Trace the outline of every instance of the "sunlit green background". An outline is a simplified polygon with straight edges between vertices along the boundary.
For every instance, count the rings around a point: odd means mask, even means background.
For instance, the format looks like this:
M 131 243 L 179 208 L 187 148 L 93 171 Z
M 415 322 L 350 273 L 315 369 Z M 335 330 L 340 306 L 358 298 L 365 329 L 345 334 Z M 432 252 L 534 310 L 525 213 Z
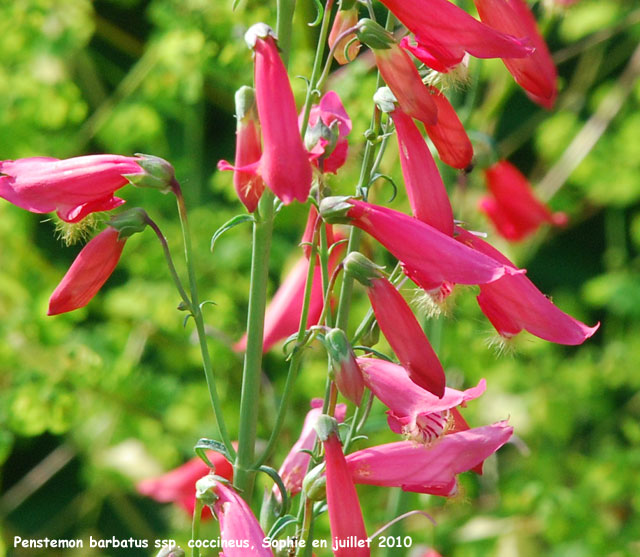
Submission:
M 506 251 L 561 308 L 589 324 L 601 321 L 600 331 L 581 348 L 556 346 L 530 336 L 517 339 L 514 353 L 499 354 L 486 344 L 495 334 L 475 303 L 472 287 L 459 291 L 450 316 L 426 325 L 441 334 L 440 352 L 451 386 L 468 387 L 486 376 L 489 391 L 464 412 L 472 427 L 509 417 L 519 439 L 487 462 L 484 477 L 463 476 L 461 495 L 451 500 L 411 494 L 398 502 L 396 493 L 378 488 L 358 489 L 370 534 L 394 516 L 392 509 L 428 511 L 437 521 L 437 527 L 414 515 L 397 530 L 413 537 L 415 546 L 434 547 L 445 556 L 640 556 L 640 90 L 637 46 L 640 41 L 640 9 L 636 0 L 583 0 L 565 11 L 534 3 L 559 66 L 561 91 L 555 111 L 541 111 L 515 86 L 500 61 L 470 61 L 471 88 L 448 90 L 475 139 L 480 160 L 487 155 L 483 134 L 494 137 L 500 157 L 508 157 L 538 184 L 580 133 L 606 128 L 591 152 L 579 146 L 575 156 L 585 157 L 551 200 L 551 207 L 571 215 L 566 229 L 546 230 L 516 247 L 504 245 L 474 207 L 484 188 L 480 169 L 463 178 L 443 168 L 457 215 Z M 151 555 L 153 551 L 13 550 L 13 537 L 188 539 L 189 518 L 179 509 L 140 497 L 134 490 L 135 481 L 173 468 L 192 456 L 197 439 L 216 435 L 191 325 L 184 327 L 159 246 L 150 232 L 132 238 L 114 275 L 89 307 L 60 317 L 45 317 L 48 297 L 81 247 L 64 247 L 47 216 L 31 214 L 0 201 L 0 555 Z M 191 211 L 202 297 L 216 302 L 206 307 L 211 347 L 231 431 L 236 432 L 241 361 L 229 346 L 242 334 L 246 308 L 250 246 L 250 227 L 236 227 L 209 253 L 209 239 L 218 226 L 242 210 L 231 188 L 231 175 L 214 171 L 219 158 L 234 159 L 233 93 L 252 80 L 251 57 L 241 37 L 248 25 L 261 20 L 275 25 L 275 1 L 242 1 L 234 14 L 230 0 L 9 0 L 0 2 L 0 160 L 32 156 L 67 157 L 87 153 L 150 153 L 167 158 L 176 168 Z M 375 81 L 365 57 L 330 78 L 354 122 L 350 163 L 330 182 L 336 193 L 352 194 Z M 308 355 L 274 465 L 278 465 L 297 435 L 310 398 L 322 394 L 325 364 L 318 346 Z M 306 217 L 303 207 L 286 207 L 277 217 L 271 265 L 271 293 L 299 255 L 297 245 Z M 173 198 L 126 187 L 121 193 L 130 206 L 142 205 L 161 226 L 178 257 L 181 239 Z M 317 29 L 306 25 L 316 17 L 313 2 L 298 2 L 290 75 L 309 75 Z M 284 356 L 276 349 L 266 357 L 260 435 L 268 436 L 285 373 Z M 375 440 L 391 440 L 379 405 L 367 430 Z M 402 182 L 393 144 L 383 160 L 383 170 Z M 391 196 L 391 188 L 381 182 L 372 195 L 382 204 Z M 359 290 L 354 315 L 361 317 L 367 308 Z M 407 204 L 402 192 L 390 206 L 403 210 Z M 303 79 L 293 82 L 299 102 L 304 94 Z M 217 528 L 210 522 L 203 534 L 214 538 Z M 320 526 L 321 536 L 328 536 L 326 520 Z

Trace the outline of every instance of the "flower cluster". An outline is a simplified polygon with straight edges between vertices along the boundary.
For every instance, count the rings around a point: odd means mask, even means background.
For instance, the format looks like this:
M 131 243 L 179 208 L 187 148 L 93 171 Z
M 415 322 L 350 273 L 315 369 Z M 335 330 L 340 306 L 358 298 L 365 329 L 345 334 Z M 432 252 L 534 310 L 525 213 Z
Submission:
M 443 164 L 470 173 L 475 152 L 468 133 L 445 93 L 424 77 L 453 72 L 466 64 L 468 56 L 500 59 L 531 100 L 551 110 L 557 94 L 555 67 L 525 0 L 475 0 L 480 21 L 447 0 L 381 0 L 410 34 L 401 39 L 369 18 L 360 20 L 357 2 L 343 0 L 327 38 L 333 56 L 342 65 L 350 63 L 366 45 L 386 85 L 376 92 L 373 122 L 378 126 L 368 134 L 362 180 L 354 197 L 330 195 L 329 181 L 337 182 L 348 159 L 352 122 L 337 92 L 330 90 L 312 100 L 323 80 L 315 76 L 305 103 L 299 111 L 273 29 L 259 22 L 244 35 L 254 59 L 253 87 L 243 86 L 236 95 L 236 149 L 234 165 L 220 160 L 218 169 L 233 171 L 232 184 L 247 212 L 229 223 L 252 221 L 258 254 L 253 264 L 247 333 L 232 347 L 245 357 L 238 442 L 230 442 L 217 394 L 193 269 L 189 267 L 190 292 L 185 291 L 159 228 L 141 208 L 113 215 L 102 231 L 86 244 L 50 298 L 49 316 L 82 308 L 95 296 L 116 267 L 128 237 L 151 226 L 159 239 L 181 298 L 180 308 L 194 318 L 224 454 L 209 451 L 207 464 L 197 458 L 161 477 L 139 483 L 138 491 L 161 502 L 175 502 L 200 520 L 199 510 L 206 508 L 219 520 L 222 540 L 248 540 L 252 555 L 272 555 L 260 542 L 275 520 L 269 510 L 284 515 L 292 497 L 300 500 L 296 533 L 310 534 L 314 501 L 325 501 L 337 555 L 370 555 L 366 528 L 355 484 L 368 484 L 448 497 L 457 493 L 458 475 L 471 470 L 481 474 L 483 462 L 510 440 L 513 430 L 506 421 L 470 428 L 459 410 L 485 393 L 486 381 L 461 391 L 447 386 L 447 369 L 401 290 L 401 284 L 410 283 L 423 295 L 441 304 L 459 284 L 478 288 L 477 304 L 501 337 L 510 338 L 524 330 L 543 339 L 566 345 L 579 345 L 597 331 L 563 312 L 530 281 L 526 274 L 497 249 L 455 221 L 450 196 L 428 142 Z M 33 213 L 56 212 L 61 220 L 74 224 L 93 212 L 112 211 L 125 202 L 114 194 L 128 184 L 175 193 L 183 226 L 187 266 L 192 266 L 184 200 L 170 163 L 151 156 L 94 155 L 63 160 L 36 158 L 0 162 L 0 197 Z M 490 195 L 479 203 L 499 233 L 510 241 L 522 240 L 544 224 L 566 225 L 566 215 L 552 212 L 534 196 L 525 177 L 510 163 L 503 160 L 484 170 Z M 300 435 L 277 471 L 265 465 L 274 452 L 305 348 L 317 339 L 329 357 L 324 400 L 313 399 Z M 266 276 L 270 235 L 275 206 L 295 203 L 309 203 L 309 217 L 300 243 L 304 251 L 267 305 Z M 254 455 L 262 355 L 286 339 L 290 369 L 276 423 L 263 455 Z M 371 153 L 378 149 L 378 163 L 389 134 L 395 133 L 401 170 L 411 215 L 367 200 L 368 186 L 378 177 Z M 368 410 L 364 397 L 377 398 L 387 409 L 388 429 L 402 437 L 394 442 L 352 450 Z M 372 310 L 352 337 L 348 335 L 348 310 L 355 279 L 366 291 Z M 390 275 L 358 251 L 361 232 L 380 243 L 399 264 Z M 256 471 L 275 477 L 276 487 L 266 493 L 261 527 L 249 505 Z M 391 355 L 375 349 L 378 329 L 385 336 Z M 333 291 L 337 282 L 342 289 L 338 300 Z M 352 546 L 338 543 L 351 538 L 357 542 Z M 248 554 L 229 549 L 224 555 Z

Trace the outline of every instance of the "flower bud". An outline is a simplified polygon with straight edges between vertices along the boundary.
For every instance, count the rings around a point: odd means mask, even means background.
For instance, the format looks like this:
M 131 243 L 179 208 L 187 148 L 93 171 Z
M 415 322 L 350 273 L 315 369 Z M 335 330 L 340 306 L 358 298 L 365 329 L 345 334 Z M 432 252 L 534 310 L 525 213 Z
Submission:
M 331 364 L 333 378 L 340 393 L 359 407 L 364 390 L 364 383 L 361 371 L 346 335 L 341 329 L 334 328 L 325 335 L 325 344 Z
M 326 499 L 326 477 L 324 474 L 325 468 L 324 464 L 320 464 L 312 469 L 305 477 L 303 481 L 302 488 L 307 498 L 313 501 L 321 501 Z
M 175 171 L 172 165 L 168 161 L 156 156 L 139 153 L 135 155 L 140 158 L 137 159 L 138 165 L 143 169 L 144 173 L 134 174 L 125 174 L 124 177 L 135 187 L 157 189 L 163 193 L 168 193 L 172 188 L 175 183 Z
M 383 267 L 378 266 L 361 253 L 357 252 L 351 252 L 343 261 L 345 273 L 355 279 L 366 287 L 371 287 L 371 280 L 375 278 L 379 278 L 383 276 L 381 271 Z

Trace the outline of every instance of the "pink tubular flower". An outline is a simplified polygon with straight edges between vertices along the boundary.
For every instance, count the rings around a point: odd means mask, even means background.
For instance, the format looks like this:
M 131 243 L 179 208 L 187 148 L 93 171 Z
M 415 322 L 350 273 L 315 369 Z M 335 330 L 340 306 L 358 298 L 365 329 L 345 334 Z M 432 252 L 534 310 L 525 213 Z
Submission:
M 557 93 L 557 72 L 547 46 L 537 27 L 535 19 L 529 8 L 524 0 L 473 0 L 482 21 L 498 31 L 515 35 L 528 37 L 535 50 L 529 58 L 512 58 L 508 56 L 501 56 L 505 65 L 518 84 L 524 88 L 530 98 L 535 102 L 548 109 L 553 107 Z
M 350 28 L 354 27 L 358 21 L 358 10 L 355 5 L 348 9 L 340 9 L 336 15 L 328 38 L 328 42 L 330 49 L 335 47 L 333 55 L 335 59 L 339 64 L 343 65 L 349 62 L 349 60 L 354 60 L 358 53 L 361 45 L 357 40 L 351 42 L 355 37 L 355 33 L 348 34 L 342 38 L 336 43 L 339 37 Z M 345 55 L 345 48 L 350 42 L 347 52 L 348 58 Z
M 442 161 L 450 166 L 459 169 L 465 169 L 470 165 L 473 155 L 473 147 L 463 126 L 448 99 L 436 88 L 432 86 L 427 86 L 437 107 L 438 115 L 438 122 L 434 125 L 425 125 L 425 130 L 434 144 Z
M 372 48 L 378 68 L 385 82 L 395 96 L 402 111 L 411 117 L 419 120 L 426 125 L 435 125 L 438 118 L 437 107 L 429 91 L 422 81 L 417 69 L 407 53 L 395 42 L 391 42 L 386 49 Z
M 302 257 L 293 268 L 277 290 L 273 298 L 266 308 L 263 344 L 263 351 L 267 352 L 277 342 L 288 337 L 298 331 L 309 262 L 306 258 Z M 322 312 L 324 300 L 320 265 L 316 264 L 314 271 L 308 318 L 307 327 L 317 324 Z M 344 250 L 343 245 L 333 250 L 329 259 L 329 273 L 334 270 Z M 233 348 L 238 351 L 246 350 L 246 334 Z
M 411 383 L 428 391 L 437 397 L 442 397 L 445 391 L 445 377 L 443 368 L 428 339 L 405 300 L 395 287 L 384 277 L 370 279 L 368 294 L 375 315 L 381 330 L 403 367 Z
M 534 335 L 551 342 L 569 345 L 580 344 L 593 335 L 599 327 L 599 323 L 593 327 L 589 327 L 560 310 L 523 274 L 510 274 L 491 284 L 480 285 L 480 294 L 476 297 L 481 309 L 501 336 L 509 339 L 524 329 Z M 459 241 L 516 270 L 514 264 L 492 246 L 465 230 L 457 228 L 456 233 Z
M 490 218 L 500 235 L 511 241 L 518 241 L 535 232 L 541 224 L 546 223 L 562 226 L 568 222 L 565 214 L 561 212 L 552 213 L 545 205 L 535 198 L 531 186 L 523 174 L 513 165 L 506 160 L 502 160 L 485 170 L 485 181 L 492 196 L 481 199 L 479 207 Z
M 399 148 L 399 154 L 403 176 L 412 211 L 416 218 L 449 236 L 453 236 L 453 213 L 446 189 L 429 149 L 419 130 L 412 120 L 400 108 L 396 108 L 391 114 L 395 125 Z
M 113 155 L 89 155 L 62 160 L 42 157 L 27 158 L 0 162 L 0 196 L 15 205 L 34 213 L 47 213 L 55 211 L 61 219 L 67 222 L 78 222 L 92 212 L 107 211 L 121 205 L 125 201 L 114 196 L 114 192 L 129 183 L 125 175 L 138 175 L 146 173 L 138 163 L 138 158 Z
M 534 51 L 527 44 L 527 38 L 522 39 L 502 33 L 478 21 L 448 0 L 380 0 L 414 35 L 420 48 L 411 51 L 422 61 L 437 71 L 444 71 L 460 62 L 466 52 L 478 58 L 518 58 L 527 56 Z M 420 50 L 429 56 L 420 56 Z
M 256 172 L 254 167 L 258 165 L 262 154 L 260 125 L 255 104 L 255 94 L 252 88 L 246 86 L 239 89 L 235 94 L 236 114 L 236 143 L 235 166 L 230 165 L 227 161 L 219 161 L 218 166 L 219 170 L 234 170 L 233 182 L 237 195 L 250 213 L 254 212 L 265 186 L 263 180 Z
M 311 186 L 312 172 L 307 153 L 304 147 L 299 133 L 295 102 L 286 69 L 279 54 L 272 30 L 264 24 L 256 24 L 250 28 L 245 36 L 248 44 L 255 52 L 254 76 L 257 108 L 262 129 L 263 153 L 258 167 L 258 171 L 268 187 L 287 205 L 294 200 L 305 203 Z
M 307 138 L 307 146 L 315 164 L 324 172 L 336 173 L 339 168 L 345 163 L 348 151 L 348 143 L 346 138 L 352 128 L 351 121 L 343 106 L 338 94 L 333 91 L 328 91 L 321 99 L 319 104 L 312 107 L 309 116 L 308 128 L 306 134 Z
M 318 418 L 322 413 L 322 409 L 323 403 L 322 399 L 313 399 L 311 402 L 311 409 L 307 414 L 305 418 L 300 436 L 291 449 L 281 466 L 278 473 L 282 479 L 285 486 L 292 496 L 300 492 L 305 475 L 311 458 L 310 454 L 302 451 L 313 449 L 317 436 L 314 426 Z M 335 413 L 336 421 L 343 422 L 346 415 L 347 408 L 345 404 L 337 404 Z M 273 491 L 279 495 L 277 488 Z
M 220 481 L 207 479 L 207 483 L 211 486 L 209 490 L 216 496 L 215 502 L 211 505 L 214 513 L 220 524 L 220 536 L 225 550 L 221 554 L 225 557 L 244 557 L 248 555 L 259 557 L 273 557 L 273 552 L 267 547 L 263 547 L 263 541 L 266 537 L 257 519 L 247 504 L 233 488 Z
M 505 444 L 513 433 L 513 428 L 503 421 L 495 424 L 459 432 L 444 436 L 438 443 L 430 446 L 420 445 L 410 441 L 403 441 L 367 448 L 347 455 L 346 460 L 354 483 L 393 487 L 400 487 L 405 491 L 447 496 L 455 495 L 457 484 L 456 475 L 474 468 Z
M 429 444 L 438 439 L 449 429 L 449 422 L 454 420 L 450 410 L 480 396 L 485 391 L 486 382 L 482 379 L 476 387 L 461 391 L 445 387 L 443 396 L 439 398 L 421 388 L 408 379 L 405 369 L 397 364 L 373 358 L 357 358 L 366 384 L 377 398 L 381 400 L 389 409 L 387 412 L 389 428 L 396 433 L 405 435 L 411 440 L 424 444 Z
M 192 516 L 195 505 L 195 485 L 198 480 L 210 472 L 209 468 L 200 458 L 195 457 L 179 467 L 159 477 L 143 480 L 137 484 L 136 489 L 140 493 L 162 503 L 175 503 Z M 222 455 L 213 451 L 207 451 L 207 456 L 215 468 L 215 474 L 231 481 L 233 477 L 233 468 L 231 463 Z M 206 517 L 211 517 L 208 512 Z
M 495 281 L 506 274 L 512 274 L 522 272 L 510 266 L 500 263 L 491 258 L 472 249 L 460 249 L 460 243 L 425 223 L 394 210 L 351 199 L 327 198 L 321 204 L 320 211 L 324 218 L 336 222 L 344 222 L 346 213 L 346 222 L 363 230 L 375 238 L 389 250 L 401 263 L 405 274 L 425 290 L 429 291 L 440 288 L 443 282 L 449 282 L 463 284 L 482 284 Z
M 323 443 L 325 453 L 326 473 L 326 495 L 334 553 L 335 557 L 368 557 L 370 553 L 369 545 L 358 497 L 350 471 L 347 465 L 337 433 L 333 432 Z
M 119 260 L 126 241 L 125 239 L 118 240 L 119 232 L 112 227 L 108 227 L 84 246 L 51 296 L 49 302 L 48 315 L 55 315 L 75 310 L 85 306 L 96 294 L 111 275 Z

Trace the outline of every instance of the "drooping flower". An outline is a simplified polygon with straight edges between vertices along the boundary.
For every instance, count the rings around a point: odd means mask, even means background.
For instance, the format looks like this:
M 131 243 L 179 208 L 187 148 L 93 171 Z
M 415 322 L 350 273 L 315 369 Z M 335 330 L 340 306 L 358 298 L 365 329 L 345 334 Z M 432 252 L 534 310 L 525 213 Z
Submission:
M 195 457 L 184 464 L 159 477 L 143 480 L 137 484 L 136 489 L 140 493 L 162 503 L 175 503 L 192 516 L 194 510 L 196 490 L 195 485 L 198 480 L 210 472 L 209 468 L 201 458 Z M 215 474 L 231 481 L 233 477 L 233 466 L 222 454 L 212 451 L 207 451 L 208 460 L 215 466 Z M 202 516 L 210 516 L 210 512 Z
M 378 325 L 403 367 L 403 371 L 412 384 L 419 388 L 425 389 L 437 397 L 442 397 L 445 391 L 445 378 L 444 371 L 440 362 L 424 332 L 407 303 L 395 287 L 374 268 L 371 262 L 356 252 L 351 252 L 345 261 L 345 269 L 348 274 L 352 274 L 367 287 L 367 291 Z M 354 269 L 355 265 L 362 269 Z
M 358 23 L 358 35 L 361 41 L 368 45 L 373 52 L 378 69 L 385 82 L 395 97 L 401 109 L 409 116 L 431 125 L 435 124 L 438 118 L 436 105 L 410 57 L 397 43 L 391 34 L 386 31 L 379 25 L 371 20 L 363 19 Z
M 512 58 L 508 56 L 501 56 L 505 65 L 516 81 L 527 93 L 532 100 L 548 109 L 553 107 L 557 94 L 557 71 L 545 41 L 539 31 L 534 17 L 524 0 L 474 0 L 481 20 L 496 30 L 513 35 L 528 37 L 535 50 L 528 58 Z
M 485 170 L 485 180 L 491 196 L 480 199 L 479 207 L 490 218 L 500 235 L 509 240 L 516 241 L 523 239 L 537 230 L 541 224 L 548 223 L 559 226 L 565 225 L 567 221 L 567 216 L 561 212 L 552 213 L 548 208 L 536 198 L 526 177 L 512 164 L 505 160 L 502 160 Z
M 318 433 L 325 451 L 326 477 L 326 494 L 332 541 L 332 548 L 336 557 L 368 557 L 370 553 L 369 545 L 361 509 L 353 479 L 344 456 L 339 438 L 335 430 L 325 435 L 319 429 Z
M 429 291 L 440 288 L 443 282 L 449 282 L 461 284 L 482 284 L 492 282 L 507 274 L 512 274 L 521 272 L 513 267 L 499 262 L 470 248 L 465 246 L 431 226 L 397 211 L 353 199 L 332 197 L 324 199 L 320 207 L 320 213 L 328 222 L 345 222 L 363 230 L 375 238 L 389 250 L 401 263 L 405 274 L 425 290 Z
M 61 160 L 52 158 L 38 157 L 4 161 L 0 162 L 0 196 L 15 205 L 34 213 L 47 213 L 55 211 L 61 219 L 67 222 L 78 222 L 92 212 L 107 211 L 115 208 L 124 203 L 122 199 L 115 197 L 114 192 L 129 183 L 128 175 L 142 175 L 146 173 L 140 165 L 141 158 L 115 155 L 90 155 Z
M 409 379 L 404 368 L 394 363 L 374 358 L 357 358 L 362 371 L 366 385 L 389 409 L 387 413 L 389 427 L 394 431 L 422 444 L 429 444 L 438 439 L 455 424 L 449 422 L 454 422 L 456 417 L 450 411 L 456 407 L 480 396 L 485 391 L 486 383 L 482 379 L 477 386 L 463 391 L 445 387 L 443 396 L 440 398 L 421 388 Z
M 442 161 L 450 166 L 459 169 L 465 169 L 470 165 L 473 157 L 473 147 L 465 130 L 454 109 L 444 94 L 435 87 L 427 86 L 437 107 L 438 113 L 438 121 L 433 125 L 425 124 L 425 130 L 435 146 Z
M 254 212 L 265 186 L 261 176 L 256 172 L 256 168 L 259 163 L 262 154 L 260 125 L 256 109 L 255 98 L 255 92 L 252 88 L 244 86 L 237 91 L 235 96 L 236 114 L 236 150 L 234 167 L 225 161 L 220 161 L 217 166 L 221 170 L 234 170 L 233 182 L 237 195 L 250 213 Z
M 298 128 L 295 101 L 285 66 L 278 52 L 273 30 L 261 22 L 251 27 L 245 35 L 246 42 L 254 51 L 254 76 L 257 108 L 262 131 L 263 153 L 257 170 L 266 184 L 285 205 L 295 200 L 306 202 L 311 187 L 312 171 Z
M 599 323 L 593 327 L 589 327 L 560 310 L 523 274 L 512 273 L 503 277 L 491 284 L 480 285 L 480 293 L 476 299 L 481 309 L 501 336 L 509 338 L 524 330 L 545 340 L 561 344 L 574 345 L 580 344 L 593 335 L 599 327 Z M 456 227 L 456 237 L 459 241 L 515 270 L 515 265 L 501 253 L 486 242 L 463 229 Z
M 421 133 L 411 118 L 400 107 L 395 105 L 395 97 L 391 96 L 388 90 L 379 90 L 373 98 L 383 110 L 391 109 L 390 113 L 396 129 L 402 172 L 406 189 L 413 215 L 420 220 L 432 226 L 445 234 L 452 236 L 453 232 L 453 213 L 446 189 L 431 153 Z
M 528 56 L 533 52 L 526 37 L 518 38 L 501 32 L 478 21 L 448 0 L 380 0 L 414 35 L 420 49 L 411 50 L 416 57 L 437 71 L 445 71 L 461 62 L 466 52 L 478 58 L 516 58 Z
M 313 162 L 324 172 L 336 173 L 339 168 L 345 163 L 348 151 L 348 143 L 346 138 L 352 128 L 351 121 L 338 95 L 333 91 L 328 91 L 321 99 L 318 105 L 313 105 L 310 112 L 308 126 L 305 139 L 306 146 L 312 156 Z M 299 119 L 300 124 L 302 120 L 302 114 Z
M 126 239 L 119 239 L 119 231 L 109 226 L 84 246 L 51 296 L 49 302 L 48 315 L 55 315 L 75 310 L 85 306 L 98 292 L 113 272 L 119 261 Z
M 243 557 L 247 554 L 258 557 L 274 557 L 271 548 L 264 546 L 263 541 L 266 536 L 254 514 L 241 496 L 230 486 L 212 476 L 207 476 L 197 481 L 197 489 L 201 497 L 212 496 L 216 499 L 209 505 L 220 524 L 220 536 L 222 544 L 224 557 Z
M 356 58 L 360 48 L 360 43 L 356 39 L 355 33 L 350 33 L 339 39 L 347 30 L 355 26 L 358 21 L 358 11 L 356 2 L 347 2 L 343 1 L 340 8 L 336 14 L 328 39 L 328 44 L 330 48 L 334 48 L 333 55 L 335 59 L 339 64 L 343 65 Z M 349 43 L 347 51 L 348 58 L 345 55 L 345 49 Z
M 306 451 L 312 450 L 317 439 L 317 435 L 314 427 L 318 418 L 322 413 L 322 409 L 323 403 L 322 399 L 313 399 L 311 402 L 311 409 L 307 414 L 304 420 L 302 430 L 299 438 L 294 444 L 282 464 L 278 472 L 285 486 L 291 495 L 293 496 L 300 492 L 303 480 L 307 471 L 311 457 Z M 345 404 L 336 404 L 335 417 L 338 422 L 343 422 L 346 415 L 347 408 Z M 278 490 L 274 488 L 277 497 L 279 494 Z
M 406 491 L 446 496 L 453 496 L 457 491 L 457 474 L 470 470 L 486 459 L 508 441 L 514 430 L 505 421 L 494 424 L 446 435 L 437 444 L 426 446 L 410 441 L 403 441 L 371 447 L 347 455 L 346 460 L 352 478 L 355 483 L 401 488 Z

